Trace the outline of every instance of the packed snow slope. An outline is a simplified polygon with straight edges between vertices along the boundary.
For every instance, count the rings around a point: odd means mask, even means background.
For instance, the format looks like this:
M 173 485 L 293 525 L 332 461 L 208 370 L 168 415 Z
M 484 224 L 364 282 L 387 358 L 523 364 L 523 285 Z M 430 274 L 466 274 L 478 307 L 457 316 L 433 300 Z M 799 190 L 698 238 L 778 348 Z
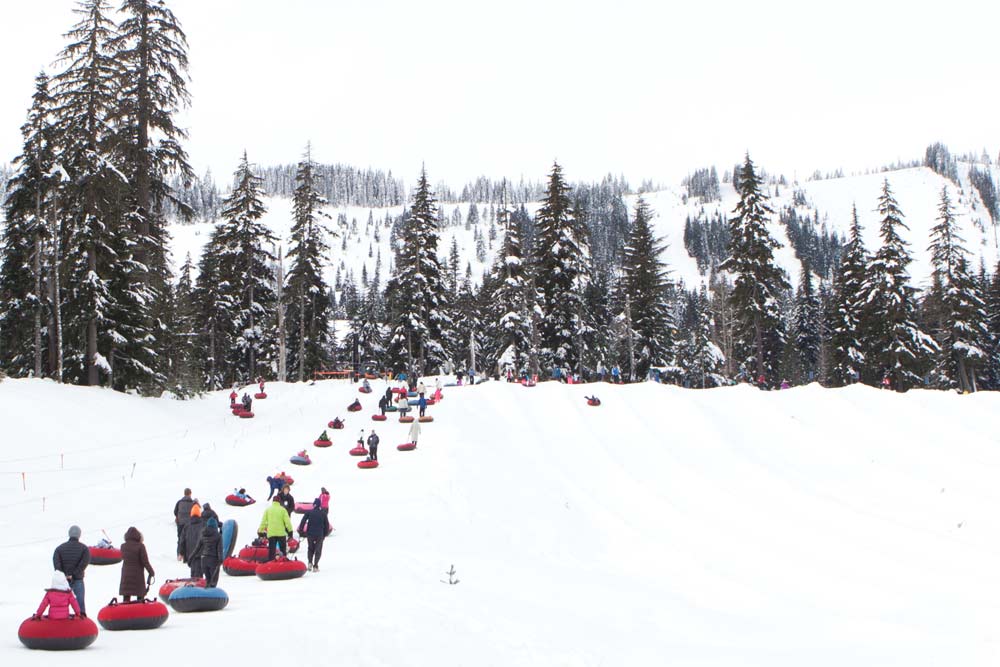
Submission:
M 159 582 L 188 574 L 176 559 L 172 508 L 185 486 L 240 526 L 240 547 L 251 539 L 266 504 L 231 509 L 222 500 L 237 485 L 264 500 L 267 475 L 284 470 L 295 477 L 295 499 L 312 501 L 323 484 L 332 492 L 331 519 L 337 531 L 326 543 L 321 572 L 283 583 L 221 576 L 232 602 L 217 614 L 173 614 L 161 630 L 101 634 L 93 647 L 71 658 L 78 667 L 130 660 L 154 666 L 184 663 L 238 665 L 276 659 L 307 665 L 656 665 L 796 667 L 996 665 L 1000 659 L 1000 518 L 1000 450 L 995 428 L 1000 396 L 915 391 L 902 395 L 859 387 L 828 391 L 812 386 L 767 394 L 745 386 L 699 391 L 649 384 L 627 386 L 542 384 L 531 389 L 492 381 L 475 387 L 447 387 L 414 452 L 395 451 L 407 428 L 394 420 L 375 426 L 382 440 L 378 470 L 360 470 L 347 452 L 361 429 L 368 432 L 381 381 L 359 414 L 344 411 L 358 393 L 348 383 L 268 384 L 268 400 L 255 401 L 252 421 L 231 416 L 225 391 L 187 402 L 139 397 L 36 380 L 0 382 L 2 525 L 0 620 L 0 662 L 5 665 L 51 665 L 54 657 L 19 646 L 16 628 L 36 607 L 51 576 L 51 552 L 76 522 L 91 545 L 106 531 L 117 544 L 130 524 L 142 529 Z M 119 566 L 89 567 L 86 582 L 90 615 L 117 594 Z M 338 414 L 348 422 L 327 450 L 310 446 L 328 422 Z M 290 466 L 287 458 L 306 447 L 315 462 L 308 468 Z M 598 394 L 604 405 L 588 408 L 584 395 Z M 452 563 L 460 584 L 442 584 Z

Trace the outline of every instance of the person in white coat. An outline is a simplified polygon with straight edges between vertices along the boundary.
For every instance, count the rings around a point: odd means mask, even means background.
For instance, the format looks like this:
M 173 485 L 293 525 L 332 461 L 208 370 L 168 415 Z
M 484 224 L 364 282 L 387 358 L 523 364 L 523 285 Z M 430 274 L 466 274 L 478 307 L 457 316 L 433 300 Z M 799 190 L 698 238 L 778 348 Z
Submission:
M 409 441 L 416 445 L 421 431 L 420 421 L 416 420 L 411 424 L 409 431 Z
M 416 389 L 417 392 L 420 397 L 423 397 L 426 392 L 426 388 L 423 382 L 421 381 L 418 385 Z

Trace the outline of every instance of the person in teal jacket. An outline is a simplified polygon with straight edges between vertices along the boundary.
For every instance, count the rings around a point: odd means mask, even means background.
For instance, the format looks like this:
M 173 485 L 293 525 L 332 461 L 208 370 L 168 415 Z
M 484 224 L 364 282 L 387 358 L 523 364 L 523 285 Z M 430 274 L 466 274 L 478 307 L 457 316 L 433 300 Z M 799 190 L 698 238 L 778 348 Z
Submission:
M 293 534 L 293 527 L 287 511 L 282 505 L 276 496 L 272 503 L 264 513 L 257 534 L 268 537 L 268 561 L 275 560 L 276 550 L 280 549 L 282 554 L 287 554 L 287 538 Z

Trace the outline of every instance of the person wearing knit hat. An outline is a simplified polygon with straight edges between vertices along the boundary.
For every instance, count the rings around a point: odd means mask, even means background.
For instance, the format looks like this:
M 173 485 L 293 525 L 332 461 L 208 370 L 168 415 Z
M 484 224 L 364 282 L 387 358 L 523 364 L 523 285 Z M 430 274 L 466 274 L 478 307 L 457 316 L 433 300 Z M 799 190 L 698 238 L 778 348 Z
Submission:
M 192 506 L 190 514 L 191 517 L 202 517 L 202 510 L 200 505 L 196 501 Z
M 68 540 L 57 547 L 53 555 L 53 565 L 54 569 L 64 574 L 79 605 L 81 614 L 85 616 L 85 594 L 84 577 L 85 571 L 90 562 L 90 552 L 87 546 L 79 542 L 82 532 L 79 526 L 73 524 L 68 531 Z
M 206 588 L 216 588 L 220 567 L 223 561 L 222 538 L 215 518 L 210 518 L 205 521 L 205 525 L 196 545 L 192 558 L 200 561 L 200 568 L 206 580 Z
M 189 520 L 182 534 L 178 552 L 178 560 L 187 564 L 190 568 L 192 578 L 199 578 L 203 576 L 201 559 L 195 556 L 195 550 L 205 526 L 202 517 L 201 506 L 195 501 L 191 509 Z

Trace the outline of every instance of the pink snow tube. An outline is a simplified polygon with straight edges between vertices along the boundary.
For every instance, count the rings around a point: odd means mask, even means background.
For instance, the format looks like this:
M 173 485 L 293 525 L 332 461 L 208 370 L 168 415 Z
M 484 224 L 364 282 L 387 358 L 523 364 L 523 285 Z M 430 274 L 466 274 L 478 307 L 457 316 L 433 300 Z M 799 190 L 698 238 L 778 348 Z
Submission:
M 402 451 L 413 451 L 416 447 L 416 443 L 411 442 L 409 443 L 404 443 L 397 445 L 397 450 Z
M 350 455 L 355 456 L 368 456 L 368 450 L 363 446 L 357 446 L 349 450 Z
M 357 462 L 358 467 L 364 469 L 370 469 L 379 467 L 378 461 L 371 461 L 365 460 Z

